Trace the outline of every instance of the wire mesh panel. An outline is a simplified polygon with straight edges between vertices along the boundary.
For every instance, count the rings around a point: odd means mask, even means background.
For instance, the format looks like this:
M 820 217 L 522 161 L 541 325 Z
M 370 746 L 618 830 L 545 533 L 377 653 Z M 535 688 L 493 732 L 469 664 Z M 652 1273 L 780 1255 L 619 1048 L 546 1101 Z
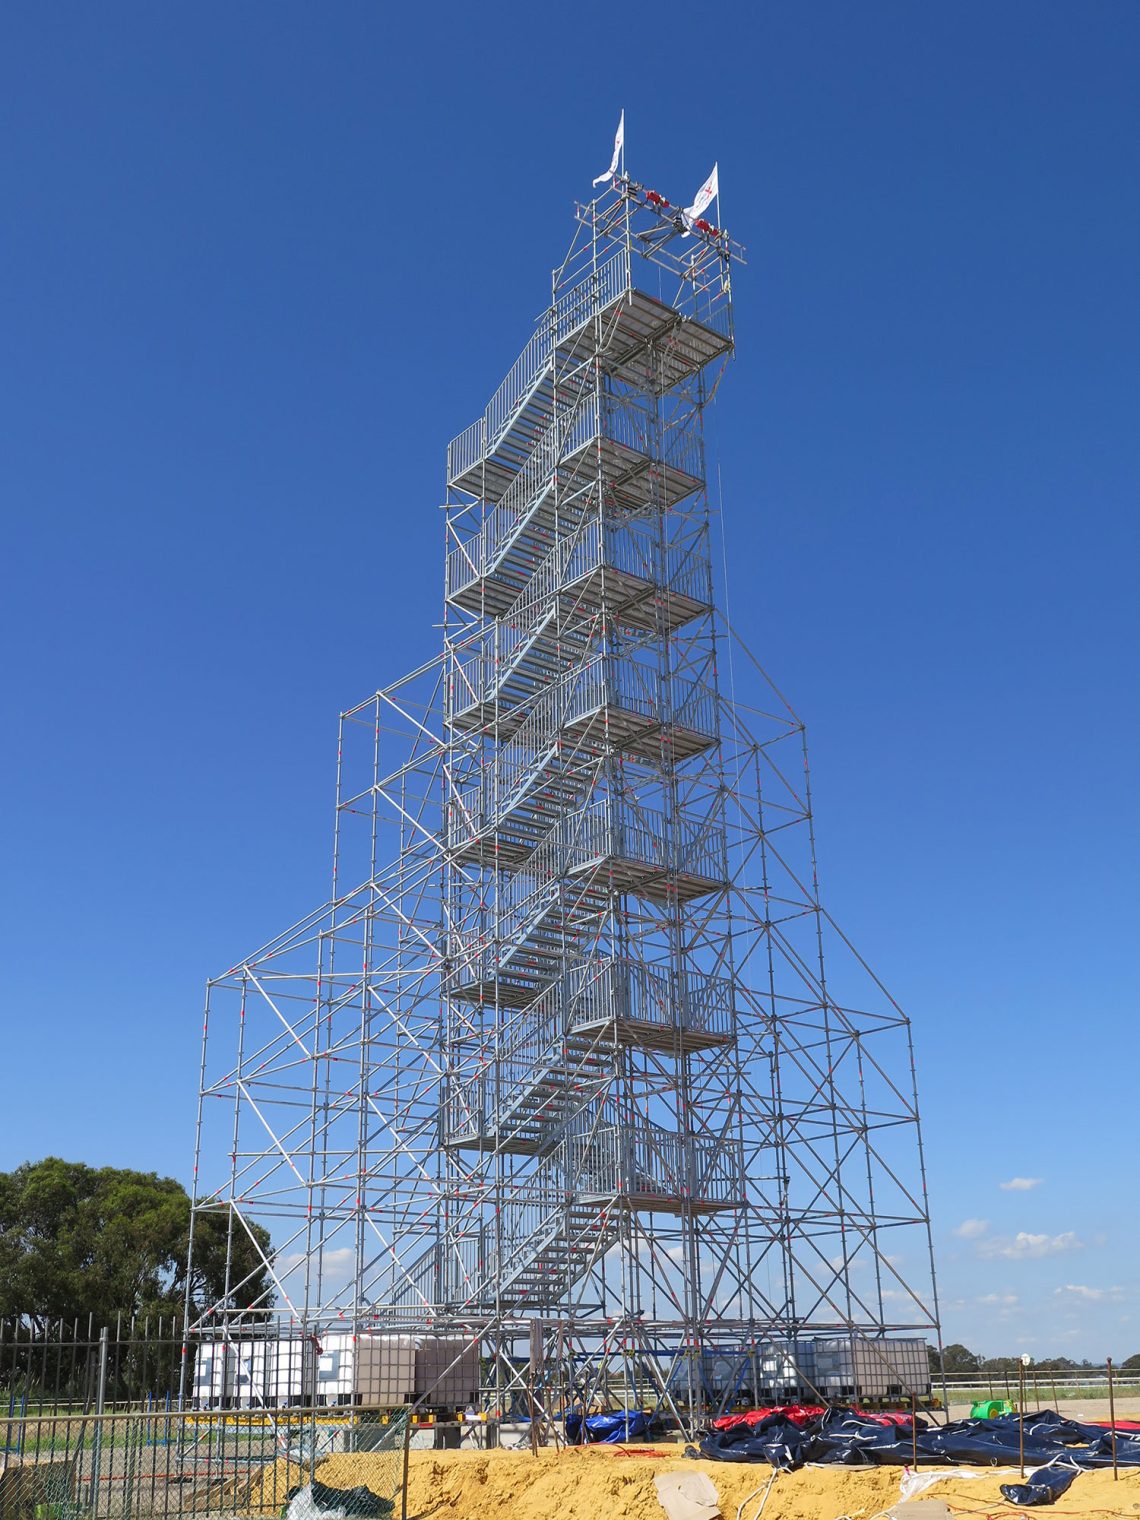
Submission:
M 186 1345 L 169 1320 L 132 1322 L 97 1331 L 92 1325 L 6 1321 L 0 1330 L 0 1520 L 138 1520 L 195 1515 L 279 1515 L 313 1481 L 334 1489 L 367 1486 L 376 1504 L 356 1499 L 357 1513 L 390 1514 L 400 1492 L 410 1407 L 400 1404 L 369 1408 L 358 1403 L 316 1406 L 300 1380 L 293 1381 L 288 1358 L 267 1356 L 275 1342 L 264 1339 Z M 302 1520 L 303 1499 L 293 1518 Z

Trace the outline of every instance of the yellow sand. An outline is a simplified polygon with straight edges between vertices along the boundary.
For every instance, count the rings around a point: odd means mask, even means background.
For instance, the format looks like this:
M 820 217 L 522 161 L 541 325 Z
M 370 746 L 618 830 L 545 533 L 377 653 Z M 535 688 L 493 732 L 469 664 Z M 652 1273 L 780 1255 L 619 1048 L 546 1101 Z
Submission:
M 410 1456 L 408 1520 L 664 1520 L 652 1479 L 660 1472 L 700 1470 L 708 1475 L 718 1490 L 724 1520 L 736 1520 L 738 1507 L 753 1491 L 760 1491 L 744 1508 L 741 1520 L 752 1520 L 772 1472 L 766 1465 L 716 1463 L 684 1459 L 676 1446 L 653 1447 L 654 1455 L 626 1455 L 620 1447 L 521 1452 L 504 1451 L 412 1452 Z M 764 1509 L 763 1520 L 870 1520 L 900 1499 L 900 1468 L 808 1468 L 776 1477 Z M 1064 1497 L 1047 1510 L 1027 1512 L 1069 1520 L 1074 1516 L 1140 1517 L 1140 1470 L 1133 1469 L 1114 1484 L 1111 1471 L 1082 1473 Z M 999 1483 L 1012 1481 L 1009 1472 L 970 1479 L 942 1479 L 920 1497 L 944 1499 L 957 1514 L 1011 1516 L 1020 1513 L 999 1495 Z M 383 1484 L 392 1472 L 392 1455 L 333 1455 L 318 1466 L 319 1480 L 337 1488 L 366 1484 L 390 1497 Z M 302 1479 L 295 1465 L 279 1463 L 266 1471 L 250 1493 L 248 1514 L 279 1515 L 287 1488 Z

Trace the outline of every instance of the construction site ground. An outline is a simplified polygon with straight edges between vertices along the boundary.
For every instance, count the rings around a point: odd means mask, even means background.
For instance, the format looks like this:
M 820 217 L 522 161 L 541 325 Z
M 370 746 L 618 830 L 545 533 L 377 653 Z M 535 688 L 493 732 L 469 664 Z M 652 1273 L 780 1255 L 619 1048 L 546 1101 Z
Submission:
M 1030 1408 L 1054 1408 L 1061 1414 L 1078 1422 L 1107 1421 L 1110 1417 L 1110 1405 L 1108 1398 L 1071 1398 L 1059 1397 L 1055 1402 L 1043 1389 L 1040 1402 L 1026 1406 Z M 1140 1420 L 1140 1397 L 1115 1397 L 1114 1412 L 1117 1419 Z M 952 1402 L 949 1407 L 949 1418 L 953 1421 L 970 1417 L 971 1407 L 969 1403 L 957 1404 Z M 1008 1397 L 1003 1390 L 997 1389 L 990 1395 L 995 1398 Z M 1012 1402 L 1016 1404 L 1017 1395 L 1015 1386 L 1012 1395 Z
M 724 1520 L 754 1520 L 770 1481 L 762 1520 L 872 1520 L 901 1500 L 902 1468 L 811 1467 L 774 1476 L 766 1465 L 710 1462 L 685 1458 L 678 1444 L 626 1448 L 610 1446 L 513 1451 L 410 1452 L 407 1520 L 661 1520 L 664 1515 L 653 1480 L 660 1473 L 701 1471 L 715 1484 Z M 1110 1469 L 1082 1473 L 1051 1512 L 1058 1516 L 1119 1516 L 1134 1520 L 1140 1513 L 1140 1470 L 1122 1470 L 1116 1482 Z M 999 1493 L 999 1484 L 1018 1480 L 1017 1471 L 978 1469 L 978 1477 L 941 1477 L 921 1498 L 943 1499 L 955 1515 L 984 1516 L 1018 1513 Z M 316 1470 L 321 1482 L 343 1488 L 363 1484 L 390 1498 L 391 1457 L 343 1454 L 328 1458 Z M 297 1479 L 297 1469 L 281 1462 L 263 1472 L 249 1496 L 249 1514 L 266 1516 L 280 1515 L 286 1492 Z

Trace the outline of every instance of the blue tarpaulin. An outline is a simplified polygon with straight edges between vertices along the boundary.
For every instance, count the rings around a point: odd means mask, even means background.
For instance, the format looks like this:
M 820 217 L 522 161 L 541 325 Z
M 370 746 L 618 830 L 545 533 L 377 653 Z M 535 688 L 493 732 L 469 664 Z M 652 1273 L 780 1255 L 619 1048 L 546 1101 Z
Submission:
M 616 1444 L 636 1439 L 644 1439 L 650 1434 L 652 1418 L 639 1412 L 618 1412 L 587 1416 L 585 1420 L 585 1443 L 597 1443 Z M 565 1423 L 566 1440 L 570 1444 L 583 1444 L 582 1427 L 582 1417 L 577 1414 L 568 1414 Z
M 776 1410 L 754 1425 L 705 1432 L 700 1441 L 701 1454 L 714 1460 L 745 1462 L 767 1461 L 775 1468 L 793 1470 L 808 1462 L 853 1465 L 911 1465 L 915 1458 L 920 1465 L 963 1465 L 1006 1466 L 1020 1463 L 1020 1417 L 1014 1414 L 987 1420 L 969 1419 L 938 1426 L 920 1420 L 914 1433 L 910 1422 L 884 1424 L 848 1409 L 831 1409 L 801 1425 Z M 1061 1460 L 1080 1468 L 1104 1467 L 1112 1464 L 1112 1432 L 1101 1427 L 1068 1420 L 1052 1410 L 1024 1416 L 1024 1457 L 1037 1468 Z M 1116 1432 L 1117 1459 L 1120 1465 L 1140 1466 L 1140 1439 L 1133 1432 Z

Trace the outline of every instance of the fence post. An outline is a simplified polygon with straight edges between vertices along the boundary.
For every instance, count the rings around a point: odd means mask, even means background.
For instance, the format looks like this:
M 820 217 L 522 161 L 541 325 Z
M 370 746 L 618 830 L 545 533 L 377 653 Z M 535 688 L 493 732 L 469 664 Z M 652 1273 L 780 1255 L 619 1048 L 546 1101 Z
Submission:
M 97 1417 L 92 1444 L 92 1464 L 90 1486 L 90 1508 L 93 1518 L 98 1512 L 98 1494 L 103 1436 L 103 1420 Z M 101 1417 L 105 1410 L 106 1383 L 109 1348 L 109 1331 L 105 1326 L 100 1333 L 95 1416 Z
M 401 1492 L 401 1520 L 407 1520 L 408 1496 L 409 1462 L 410 1444 L 412 1430 L 411 1423 L 412 1407 L 406 1407 L 403 1438 Z

